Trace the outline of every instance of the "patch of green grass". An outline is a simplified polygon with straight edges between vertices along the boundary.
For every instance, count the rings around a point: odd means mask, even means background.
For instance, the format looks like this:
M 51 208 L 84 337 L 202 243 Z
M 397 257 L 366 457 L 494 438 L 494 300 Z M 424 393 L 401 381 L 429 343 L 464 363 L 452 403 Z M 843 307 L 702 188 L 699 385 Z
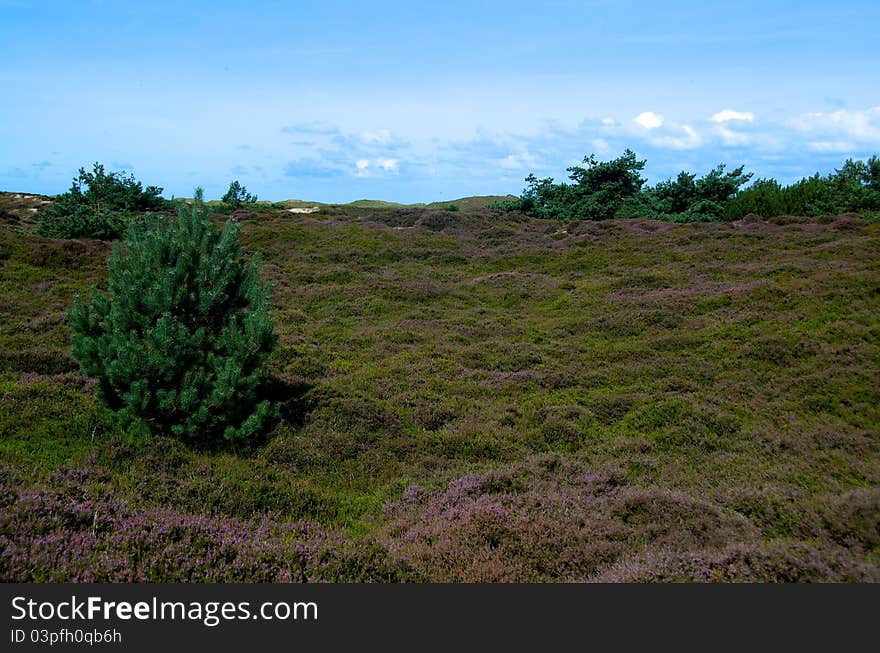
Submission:
M 21 385 L 16 382 L 0 382 L 0 459 L 13 465 L 35 470 L 38 477 L 71 461 L 80 459 L 116 429 L 113 419 L 94 398 L 80 391 L 66 388 L 47 382 L 37 382 Z

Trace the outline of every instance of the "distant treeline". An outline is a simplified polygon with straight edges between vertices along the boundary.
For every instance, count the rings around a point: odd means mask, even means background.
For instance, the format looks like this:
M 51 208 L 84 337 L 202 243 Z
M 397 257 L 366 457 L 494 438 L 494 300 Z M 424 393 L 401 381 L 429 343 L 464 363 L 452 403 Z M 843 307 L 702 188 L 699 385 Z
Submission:
M 817 174 L 786 186 L 773 179 L 758 179 L 747 186 L 753 174 L 744 172 L 744 165 L 727 172 L 724 164 L 719 165 L 702 177 L 682 170 L 677 177 L 648 186 L 640 174 L 646 164 L 627 148 L 621 157 L 600 163 L 593 154 L 584 158 L 583 165 L 567 168 L 572 183 L 555 183 L 553 178 L 538 179 L 533 173 L 525 179 L 528 185 L 517 200 L 495 203 L 494 208 L 510 211 L 519 211 L 537 217 L 560 220 L 598 220 L 616 218 L 643 217 L 677 222 L 738 220 L 749 214 L 770 218 L 782 215 L 810 216 L 851 212 L 873 213 L 880 210 L 880 158 L 875 155 L 866 161 L 847 160 L 841 168 L 826 176 Z
M 68 191 L 56 197 L 51 207 L 40 214 L 37 232 L 42 235 L 57 238 L 91 238 L 109 240 L 120 238 L 125 232 L 133 216 L 146 212 L 169 212 L 175 208 L 175 202 L 163 199 L 161 186 L 145 186 L 130 174 L 107 172 L 102 164 L 96 162 L 91 172 L 81 167 Z M 257 196 L 248 192 L 246 187 L 236 180 L 231 183 L 215 212 L 229 212 L 257 202 Z
M 560 220 L 596 220 L 639 217 L 679 222 L 737 220 L 751 213 L 767 218 L 783 215 L 808 216 L 854 212 L 880 217 L 880 158 L 876 154 L 865 161 L 848 159 L 841 168 L 826 176 L 816 174 L 787 186 L 772 179 L 758 179 L 748 185 L 753 175 L 740 166 L 728 172 L 722 163 L 701 177 L 683 170 L 674 178 L 649 186 L 640 174 L 646 164 L 627 148 L 619 158 L 599 162 L 593 154 L 584 158 L 583 165 L 568 168 L 570 183 L 556 183 L 553 178 L 538 179 L 533 173 L 526 178 L 527 186 L 518 199 L 496 202 L 490 208 L 521 212 L 536 217 Z M 112 240 L 122 236 L 133 216 L 150 211 L 172 211 L 176 203 L 162 198 L 162 187 L 145 186 L 131 175 L 106 171 L 103 165 L 95 163 L 91 172 L 81 168 L 69 191 L 56 197 L 52 206 L 40 214 L 37 233 L 54 238 L 94 238 Z M 255 206 L 258 199 L 236 180 L 232 182 L 218 206 L 212 207 L 215 212 L 228 213 L 247 205 Z M 460 210 L 455 203 L 442 207 L 450 212 Z M 271 208 L 284 208 L 283 204 L 262 203 Z

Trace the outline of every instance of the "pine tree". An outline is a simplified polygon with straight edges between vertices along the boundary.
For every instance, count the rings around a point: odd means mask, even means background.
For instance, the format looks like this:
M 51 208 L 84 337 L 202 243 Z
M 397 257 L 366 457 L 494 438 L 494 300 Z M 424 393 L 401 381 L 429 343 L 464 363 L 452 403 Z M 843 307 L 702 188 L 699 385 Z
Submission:
M 256 203 L 257 199 L 256 195 L 248 193 L 247 188 L 241 184 L 237 179 L 230 183 L 228 190 L 220 200 L 234 208 L 240 208 L 245 203 Z
M 151 210 L 161 210 L 167 208 L 167 201 L 162 198 L 162 187 L 144 186 L 131 175 L 105 171 L 104 165 L 96 162 L 91 173 L 81 167 L 69 191 L 56 197 L 52 205 L 40 214 L 37 233 L 52 238 L 90 238 L 115 240 L 124 234 L 127 221 L 133 213 Z
M 192 207 L 181 207 L 176 218 L 152 217 L 131 221 L 124 244 L 115 247 L 109 261 L 108 294 L 91 289 L 90 302 L 77 297 L 69 316 L 72 333 L 72 353 L 84 374 L 97 378 L 101 397 L 126 423 L 140 423 L 153 433 L 170 434 L 197 445 L 245 444 L 277 415 L 277 405 L 261 397 L 262 364 L 274 346 L 273 321 L 268 314 L 272 289 L 260 279 L 257 259 L 243 262 L 237 222 L 229 220 L 222 229 L 213 225 L 198 188 Z

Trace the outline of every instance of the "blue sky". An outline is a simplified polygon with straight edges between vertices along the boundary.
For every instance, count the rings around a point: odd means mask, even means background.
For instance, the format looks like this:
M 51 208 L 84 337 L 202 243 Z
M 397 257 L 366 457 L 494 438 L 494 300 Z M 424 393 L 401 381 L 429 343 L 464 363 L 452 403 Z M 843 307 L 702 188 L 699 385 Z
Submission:
M 53 194 L 66 190 L 77 169 L 97 160 L 180 197 L 202 184 L 208 197 L 218 197 L 233 178 L 264 199 L 300 198 L 339 203 L 365 197 L 410 202 L 440 200 L 476 194 L 520 193 L 527 173 L 561 178 L 588 153 L 610 159 L 629 147 L 648 162 L 645 173 L 653 183 L 685 169 L 703 173 L 721 161 L 785 181 L 838 167 L 847 157 L 864 158 L 880 151 L 880 52 L 876 38 L 880 4 L 875 2 L 496 2 L 192 2 L 52 1 L 0 0 L 0 74 L 5 96 L 0 108 L 0 189 Z

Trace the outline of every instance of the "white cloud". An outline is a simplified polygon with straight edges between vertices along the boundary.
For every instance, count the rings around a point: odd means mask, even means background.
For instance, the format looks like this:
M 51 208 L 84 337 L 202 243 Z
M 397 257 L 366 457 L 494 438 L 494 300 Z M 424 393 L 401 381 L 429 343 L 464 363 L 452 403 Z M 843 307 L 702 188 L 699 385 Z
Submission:
M 842 153 L 851 152 L 857 149 L 857 146 L 853 143 L 849 141 L 812 141 L 807 143 L 807 146 L 810 150 L 818 152 L 835 152 Z
M 865 110 L 857 111 L 843 109 L 832 112 L 815 112 L 802 114 L 794 118 L 791 123 L 796 130 L 807 133 L 828 135 L 833 137 L 825 139 L 829 142 L 841 140 L 832 136 L 845 136 L 862 141 L 880 142 L 880 105 Z
M 699 133 L 689 125 L 682 125 L 680 130 L 684 132 L 684 135 L 677 135 L 671 134 L 654 136 L 649 138 L 649 142 L 656 146 L 679 150 L 693 149 L 700 146 L 703 140 Z
M 607 140 L 601 138 L 597 138 L 592 141 L 592 146 L 594 147 L 598 154 L 606 154 L 610 150 L 610 146 Z
M 531 133 L 477 131 L 466 139 L 451 142 L 434 135 L 402 140 L 398 126 L 376 120 L 357 129 L 338 128 L 324 140 L 306 133 L 316 143 L 296 158 L 314 168 L 303 174 L 294 166 L 288 174 L 309 178 L 347 178 L 364 182 L 396 180 L 401 188 L 420 179 L 463 180 L 477 195 L 495 188 L 520 190 L 522 178 L 531 171 L 540 177 L 564 178 L 560 171 L 565 163 L 575 161 L 592 152 L 601 160 L 611 159 L 628 146 L 649 160 L 646 174 L 661 177 L 681 169 L 699 170 L 710 162 L 727 161 L 733 165 L 748 160 L 755 174 L 776 176 L 784 181 L 810 173 L 825 163 L 870 154 L 880 146 L 880 106 L 842 109 L 818 107 L 818 112 L 780 116 L 747 111 L 749 105 L 715 105 L 715 112 L 704 111 L 702 116 L 670 111 L 656 104 L 654 111 L 599 114 L 576 124 L 547 123 Z M 252 167 L 253 160 L 242 163 Z
M 633 119 L 634 122 L 644 128 L 649 130 L 661 127 L 664 123 L 664 116 L 648 111 L 640 114 Z
M 535 157 L 526 152 L 527 153 L 515 154 L 511 154 L 500 160 L 499 165 L 504 168 L 509 169 L 514 169 L 518 170 L 535 164 Z
M 735 131 L 719 124 L 715 129 L 716 133 L 720 136 L 723 145 L 728 146 L 743 146 L 748 144 L 752 141 L 750 135 Z
M 399 170 L 399 160 L 391 158 L 377 158 L 375 159 L 360 159 L 355 162 L 356 171 L 354 176 L 361 177 L 368 177 L 386 173 L 398 174 Z
M 741 112 L 730 109 L 725 109 L 714 114 L 711 119 L 713 122 L 722 123 L 732 121 L 737 121 L 754 122 L 754 114 L 751 112 Z

